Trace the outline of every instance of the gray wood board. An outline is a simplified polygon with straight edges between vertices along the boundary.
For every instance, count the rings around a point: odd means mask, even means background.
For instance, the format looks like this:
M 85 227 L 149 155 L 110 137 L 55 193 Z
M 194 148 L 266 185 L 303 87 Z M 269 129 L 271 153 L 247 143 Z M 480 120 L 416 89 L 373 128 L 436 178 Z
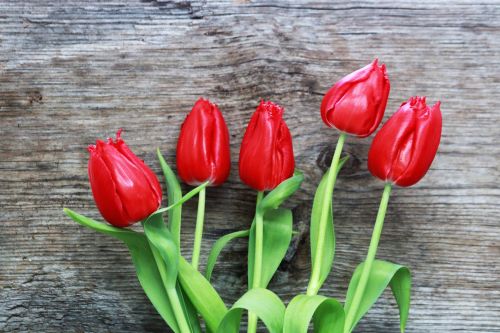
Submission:
M 208 191 L 203 263 L 213 242 L 223 234 L 250 226 L 256 194 L 239 182 L 237 167 L 238 151 L 244 129 L 260 98 L 272 99 L 286 107 L 285 118 L 293 134 L 297 165 L 305 174 L 305 184 L 287 204 L 294 211 L 297 236 L 270 287 L 286 301 L 305 290 L 310 272 L 308 226 L 313 193 L 331 158 L 338 134 L 323 124 L 318 113 L 322 96 L 333 82 L 377 57 L 387 64 L 392 87 L 386 120 L 409 95 L 427 95 L 430 103 L 441 100 L 445 126 L 438 156 L 424 180 L 412 188 L 398 188 L 393 192 L 378 257 L 409 266 L 413 274 L 412 304 L 407 332 L 500 332 L 500 209 L 499 166 L 500 110 L 499 92 L 500 73 L 500 3 L 496 1 L 337 1 L 333 2 L 215 1 L 0 1 L 0 303 L 0 332 L 163 332 L 168 330 L 140 289 L 125 246 L 114 240 L 81 227 L 63 215 L 63 206 L 99 219 L 88 184 L 86 146 L 96 139 L 112 135 L 121 126 L 129 146 L 160 174 L 154 151 L 159 145 L 170 164 L 175 165 L 175 146 L 180 124 L 196 99 L 203 95 L 218 103 L 231 131 L 232 172 L 227 184 Z M 343 299 L 351 274 L 366 252 L 383 185 L 367 171 L 366 158 L 371 139 L 348 138 L 344 151 L 352 157 L 339 177 L 334 196 L 337 248 L 334 270 L 320 293 Z M 224 252 L 212 279 L 228 305 L 232 304 L 246 289 L 246 243 L 239 239 Z M 357 332 L 398 332 L 398 312 L 389 290 L 361 323 Z M 196 200 L 185 205 L 182 244 L 188 258 L 193 238 Z

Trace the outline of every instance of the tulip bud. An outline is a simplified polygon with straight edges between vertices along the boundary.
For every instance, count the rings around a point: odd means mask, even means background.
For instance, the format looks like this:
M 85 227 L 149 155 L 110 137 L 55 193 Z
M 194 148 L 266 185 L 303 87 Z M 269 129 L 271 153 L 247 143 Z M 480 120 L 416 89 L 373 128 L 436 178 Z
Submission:
M 283 181 L 293 175 L 295 162 L 294 159 L 291 134 L 286 124 L 282 118 L 284 109 L 270 101 L 261 101 L 250 121 L 244 135 L 240 150 L 239 165 L 239 171 L 241 180 L 249 186 L 259 191 L 272 190 Z
M 156 176 L 127 146 L 121 138 L 121 128 L 116 135 L 116 140 L 110 139 L 106 142 L 97 139 L 96 145 L 89 145 L 90 158 L 88 164 L 88 171 L 90 183 L 95 202 L 104 219 L 114 226 L 125 227 L 142 220 L 158 209 L 161 204 L 162 194 L 161 188 Z
M 207 100 L 200 98 L 195 104 L 182 125 L 177 145 L 177 167 L 180 178 L 185 182 L 191 185 L 198 185 L 208 180 L 213 187 L 221 184 L 226 180 L 229 175 L 230 169 L 230 157 L 229 132 L 223 117 L 220 111 L 216 105 Z
M 425 97 L 411 97 L 408 101 L 402 104 L 399 109 L 382 127 L 375 137 L 369 151 L 368 160 L 368 168 L 373 175 L 385 181 L 391 181 L 400 186 L 410 186 L 418 182 L 427 172 L 436 154 L 440 142 L 442 126 L 442 119 L 439 101 L 431 108 L 426 105 Z
M 335 127 L 341 131 L 360 137 L 366 137 L 373 133 L 379 125 L 383 117 L 389 94 L 390 84 L 386 71 L 385 63 L 378 67 L 378 61 L 376 58 L 371 64 L 352 73 L 346 76 L 335 84 L 324 96 L 321 106 L 321 116 L 326 125 L 330 127 Z

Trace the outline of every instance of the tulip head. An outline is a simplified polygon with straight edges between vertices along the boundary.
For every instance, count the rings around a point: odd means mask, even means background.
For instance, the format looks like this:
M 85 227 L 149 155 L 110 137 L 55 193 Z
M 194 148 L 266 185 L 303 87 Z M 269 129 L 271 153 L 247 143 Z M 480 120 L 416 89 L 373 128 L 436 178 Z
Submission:
M 330 127 L 335 127 L 341 131 L 347 133 L 361 137 L 366 137 L 373 133 L 379 125 L 383 117 L 389 94 L 390 84 L 386 71 L 385 63 L 379 66 L 376 58 L 371 64 L 352 73 L 346 76 L 335 84 L 324 96 L 321 106 L 321 116 L 326 125 Z
M 90 183 L 95 202 L 104 219 L 114 226 L 125 227 L 142 220 L 158 209 L 161 204 L 162 194 L 161 188 L 156 176 L 147 165 L 131 151 L 120 136 L 121 130 L 116 133 L 116 141 L 110 138 L 105 142 L 97 139 L 96 145 L 90 145 L 88 149 L 90 156 L 88 164 L 88 171 Z
M 373 140 L 368 157 L 368 168 L 373 175 L 385 181 L 391 181 L 400 186 L 410 186 L 418 182 L 427 172 L 436 154 L 440 142 L 442 126 L 442 119 L 439 101 L 432 107 L 427 106 L 425 97 L 411 97 L 408 101 L 402 104 L 398 110 L 382 127 Z
M 180 178 L 189 185 L 198 185 L 208 180 L 212 186 L 217 186 L 223 183 L 229 175 L 230 169 L 230 157 L 229 132 L 221 112 L 216 105 L 207 100 L 200 98 L 195 104 L 182 125 L 177 145 L 177 168 Z
M 283 181 L 293 175 L 295 165 L 291 134 L 286 124 L 282 118 L 284 110 L 281 106 L 275 104 L 269 101 L 261 101 L 250 121 L 244 135 L 240 150 L 239 165 L 240 178 L 244 183 L 258 191 L 272 190 Z

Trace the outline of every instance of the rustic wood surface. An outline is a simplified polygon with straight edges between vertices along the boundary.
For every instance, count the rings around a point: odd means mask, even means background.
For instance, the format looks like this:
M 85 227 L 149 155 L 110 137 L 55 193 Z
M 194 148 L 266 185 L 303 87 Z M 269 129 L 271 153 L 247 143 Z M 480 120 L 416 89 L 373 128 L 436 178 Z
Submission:
M 221 107 L 231 131 L 232 173 L 224 187 L 209 190 L 203 260 L 216 238 L 249 225 L 256 195 L 239 182 L 237 168 L 238 148 L 247 122 L 260 98 L 269 98 L 285 106 L 285 117 L 293 135 L 298 167 L 306 174 L 303 187 L 287 204 L 295 211 L 295 228 L 300 231 L 270 287 L 286 301 L 306 288 L 309 272 L 308 222 L 313 193 L 330 159 L 338 133 L 322 124 L 318 109 L 323 94 L 334 81 L 378 57 L 387 64 L 392 87 L 386 118 L 410 95 L 427 95 L 430 102 L 441 99 L 444 119 L 443 136 L 439 154 L 426 178 L 415 187 L 393 191 L 378 257 L 409 266 L 413 273 L 412 304 L 407 332 L 500 332 L 500 144 L 500 1 L 326 1 L 322 2 L 228 1 L 9 1 L 1 0 L 0 13 L 0 332 L 164 332 L 169 330 L 141 291 L 125 247 L 119 242 L 77 225 L 62 214 L 63 206 L 99 219 L 87 181 L 87 145 L 123 127 L 126 141 L 160 175 L 154 151 L 159 145 L 170 163 L 174 164 L 176 140 L 181 122 L 198 96 L 209 97 Z M 350 275 L 366 252 L 383 185 L 367 172 L 366 157 L 371 139 L 348 138 L 345 150 L 352 158 L 341 174 L 333 197 L 338 245 L 334 270 L 321 292 L 343 300 Z M 223 255 L 214 274 L 215 285 L 229 306 L 246 290 L 246 242 L 238 240 Z M 388 291 L 361 323 L 357 332 L 398 332 L 398 313 Z M 193 237 L 195 201 L 186 205 L 183 228 L 183 244 L 187 257 Z

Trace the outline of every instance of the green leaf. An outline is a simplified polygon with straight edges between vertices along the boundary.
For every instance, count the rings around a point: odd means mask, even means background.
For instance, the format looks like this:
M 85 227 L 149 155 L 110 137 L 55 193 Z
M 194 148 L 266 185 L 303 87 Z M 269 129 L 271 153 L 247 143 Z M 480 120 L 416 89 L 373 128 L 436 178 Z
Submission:
M 169 207 L 182 199 L 182 193 L 180 185 L 175 174 L 172 170 L 168 165 L 162 155 L 159 149 L 157 149 L 157 154 L 166 182 L 167 188 L 168 202 Z M 182 207 L 178 206 L 168 211 L 168 222 L 170 230 L 172 233 L 178 247 L 180 249 L 180 241 L 181 221 Z
M 287 308 L 285 313 L 284 322 L 283 333 L 307 333 L 310 322 L 313 321 L 315 333 L 343 333 L 345 315 L 343 307 L 337 300 L 318 295 L 298 295 L 292 299 Z
M 289 209 L 278 208 L 267 212 L 264 216 L 263 222 L 264 226 L 262 269 L 261 286 L 265 288 L 269 283 L 279 266 L 285 256 L 292 237 L 293 218 L 292 213 Z M 253 281 L 253 275 L 255 251 L 255 218 L 250 231 L 249 239 L 248 260 L 248 285 L 252 287 Z
M 189 293 L 182 285 L 179 288 L 177 281 L 180 256 L 176 245 L 171 233 L 164 223 L 159 211 L 152 215 L 143 223 L 145 232 L 148 239 L 153 246 L 153 253 L 155 256 L 155 249 L 159 252 L 161 259 L 156 262 L 168 293 L 169 289 L 174 288 L 181 308 L 189 328 L 190 332 L 194 332 L 196 328 L 200 328 L 196 312 L 192 303 L 186 301 L 183 297 Z M 190 299 L 188 294 L 187 300 Z
M 197 187 L 188 193 L 183 197 L 180 185 L 175 174 L 166 162 L 158 148 L 157 150 L 157 155 L 166 181 L 169 207 L 168 214 L 169 227 L 174 239 L 176 242 L 179 253 L 180 253 L 180 240 L 181 226 L 182 204 L 200 191 L 201 187 Z M 177 292 L 184 310 L 187 315 L 191 329 L 195 332 L 200 332 L 201 330 L 197 313 L 197 309 L 191 301 L 189 293 L 193 293 L 192 289 L 185 290 L 184 286 L 177 286 Z M 181 256 L 181 266 L 185 261 Z M 181 272 L 179 272 L 179 281 L 181 281 Z M 227 310 L 224 304 L 222 303 L 226 312 Z M 219 325 L 218 323 L 213 326 Z
M 315 268 L 315 259 L 317 255 L 321 255 L 320 274 L 318 290 L 330 273 L 333 263 L 335 251 L 335 238 L 332 209 L 332 199 L 330 202 L 328 212 L 322 212 L 322 205 L 325 197 L 325 193 L 329 171 L 327 171 L 323 177 L 316 191 L 313 203 L 311 216 L 310 235 L 312 269 L 313 272 Z M 327 214 L 327 219 L 326 230 L 320 230 L 320 222 L 322 213 Z M 322 249 L 320 249 L 321 253 L 317 253 L 318 247 L 318 239 L 320 234 L 324 234 L 324 244 Z M 340 160 L 337 171 L 338 173 L 346 161 L 347 161 L 348 157 L 345 157 Z
M 155 308 L 162 317 L 174 332 L 180 332 L 166 292 L 152 252 L 148 241 L 145 235 L 128 229 L 117 228 L 91 219 L 77 213 L 65 207 L 64 212 L 76 222 L 101 233 L 109 235 L 121 240 L 127 245 L 141 286 Z
M 145 234 L 154 247 L 153 254 L 155 254 L 155 249 L 159 253 L 165 264 L 160 266 L 158 260 L 157 261 L 158 269 L 162 275 L 166 289 L 175 288 L 178 270 L 179 254 L 175 241 L 171 233 L 165 225 L 161 214 L 155 213 L 146 219 L 143 223 Z
M 208 328 L 211 332 L 215 332 L 221 321 L 227 313 L 227 309 L 224 303 L 218 294 L 209 282 L 181 256 L 179 260 L 179 273 L 178 277 L 183 289 L 191 302 L 203 318 Z
M 184 312 L 187 316 L 186 317 L 192 333 L 200 333 L 202 332 L 199 319 L 198 313 L 196 309 L 193 305 L 183 289 L 179 281 L 177 281 L 176 288 L 177 293 L 182 307 Z
M 226 245 L 232 240 L 238 238 L 244 237 L 248 237 L 249 233 L 249 230 L 244 230 L 242 231 L 237 231 L 223 236 L 216 241 L 213 246 L 211 250 L 207 260 L 206 271 L 205 275 L 207 280 L 210 281 L 211 276 L 218 257 L 221 252 Z
M 293 176 L 287 179 L 282 182 L 274 189 L 265 196 L 260 203 L 258 209 L 260 209 L 263 214 L 269 210 L 278 208 L 284 201 L 297 191 L 301 184 L 304 179 L 303 175 L 300 171 L 296 171 Z
M 198 194 L 201 190 L 207 187 L 209 183 L 209 181 L 206 182 L 201 184 L 196 187 L 181 197 L 182 198 L 171 205 L 164 208 L 159 209 L 150 215 L 152 215 L 161 214 L 165 212 L 170 211 L 176 208 L 181 206 L 187 201 Z
M 244 310 L 254 313 L 257 317 L 261 319 L 269 331 L 271 333 L 282 333 L 283 321 L 285 310 L 285 306 L 277 295 L 266 289 L 260 288 L 256 288 L 250 290 L 241 297 L 226 314 L 217 330 L 217 333 L 235 333 L 239 332 L 241 317 Z
M 367 312 L 381 295 L 389 284 L 398 304 L 400 316 L 400 331 L 404 332 L 409 312 L 410 305 L 411 275 L 409 269 L 406 267 L 385 261 L 379 260 L 375 260 L 370 273 L 364 294 L 357 312 L 354 322 L 350 331 L 352 331 L 360 320 Z M 359 281 L 364 263 L 361 263 L 356 269 L 351 279 L 346 296 L 345 308 L 345 312 L 348 313 L 357 286 Z

